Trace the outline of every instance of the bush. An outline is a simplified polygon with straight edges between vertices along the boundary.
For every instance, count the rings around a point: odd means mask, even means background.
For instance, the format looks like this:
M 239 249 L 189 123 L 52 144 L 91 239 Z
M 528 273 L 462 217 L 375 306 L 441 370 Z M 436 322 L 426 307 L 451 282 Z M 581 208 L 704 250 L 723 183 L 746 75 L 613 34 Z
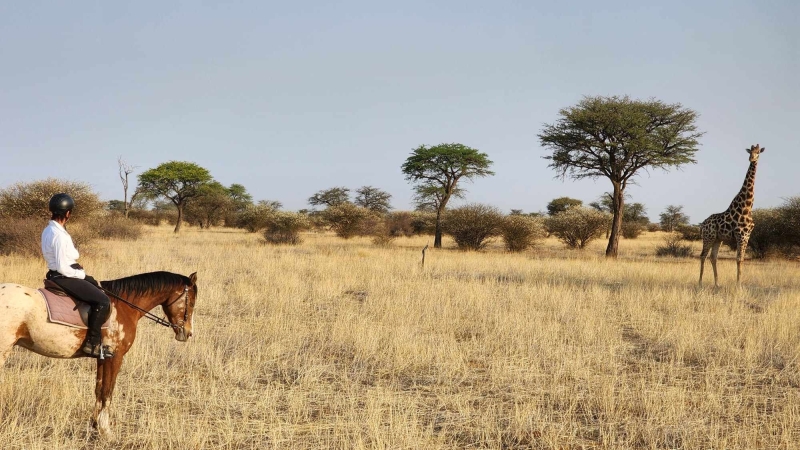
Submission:
M 800 197 L 793 197 L 785 200 L 783 204 L 779 207 L 781 218 L 781 229 L 785 235 L 779 237 L 784 241 L 783 245 L 786 251 L 790 251 L 795 253 L 800 246 Z
M 436 228 L 436 213 L 427 211 L 414 211 L 412 214 L 412 219 L 411 226 L 415 235 L 434 235 Z
M 140 209 L 133 209 L 129 211 L 129 220 L 132 220 L 143 225 L 158 226 L 164 218 L 162 214 L 160 214 L 155 211 Z M 175 220 L 178 218 L 176 216 Z
M 611 220 L 610 214 L 590 208 L 582 207 L 575 207 L 545 219 L 545 226 L 549 233 L 555 236 L 562 242 L 571 248 L 583 249 L 588 243 L 602 235 L 608 227 Z
M 691 225 L 675 225 L 675 231 L 679 233 L 681 237 L 681 239 L 689 241 L 699 241 L 702 239 L 701 235 L 701 231 L 699 226 Z
M 763 259 L 776 252 L 780 248 L 780 243 L 777 238 L 783 234 L 783 226 L 781 212 L 778 208 L 773 208 L 769 209 L 753 209 L 752 216 L 755 225 L 748 242 L 748 248 L 751 252 L 752 257 L 758 259 Z
M 373 238 L 372 241 L 375 245 L 385 247 L 390 245 L 400 234 L 393 234 L 390 224 L 388 215 L 385 220 L 379 225 L 375 229 L 372 234 Z
M 335 232 L 337 236 L 347 239 L 357 235 L 361 235 L 365 234 L 365 221 L 374 217 L 373 213 L 365 208 L 360 207 L 348 202 L 329 207 L 320 214 L 327 225 Z
M 101 201 L 97 194 L 93 192 L 89 184 L 81 182 L 75 182 L 52 178 L 24 183 L 20 182 L 0 190 L 0 216 L 10 218 L 35 218 L 45 220 L 50 218 L 51 214 L 48 208 L 49 200 L 54 194 L 64 192 L 73 197 L 75 204 L 73 220 L 83 220 L 99 214 L 103 211 L 106 203 Z
M 654 232 L 661 231 L 661 228 L 659 224 L 657 223 L 649 223 L 646 227 L 648 232 Z
M 272 206 L 261 204 L 249 205 L 239 213 L 236 221 L 236 225 L 238 228 L 242 228 L 252 233 L 262 230 L 268 227 L 273 216 L 277 210 Z
M 413 213 L 406 211 L 398 211 L 396 212 L 388 213 L 385 217 L 385 223 L 386 231 L 390 236 L 397 237 L 402 236 L 409 237 L 415 234 L 415 230 L 413 225 L 414 217 Z
M 2 217 L 0 220 L 0 254 L 6 255 L 13 254 L 28 256 L 41 256 L 41 233 L 46 225 L 42 220 L 31 218 L 14 218 Z
M 269 244 L 282 244 L 297 245 L 302 242 L 300 232 L 309 229 L 311 225 L 307 216 L 299 213 L 294 212 L 274 211 L 271 215 L 263 235 L 265 239 Z
M 443 232 L 453 237 L 459 248 L 467 250 L 480 250 L 490 242 L 489 238 L 500 234 L 500 227 L 504 218 L 502 213 L 496 207 L 480 204 L 471 204 L 448 211 L 444 217 L 442 224 Z
M 47 225 L 47 221 L 34 218 L 11 218 L 5 217 L 0 219 L 0 254 L 6 255 L 13 254 L 35 257 L 41 257 L 41 235 L 43 230 Z M 70 221 L 67 228 L 77 249 L 82 250 L 98 236 L 96 229 L 90 227 L 86 221 L 74 224 Z
M 670 233 L 664 238 L 665 245 L 656 248 L 656 256 L 687 257 L 692 257 L 692 250 L 691 246 L 683 244 L 683 239 L 679 233 Z
M 89 225 L 96 230 L 98 237 L 105 239 L 132 240 L 138 240 L 143 234 L 142 224 L 129 218 L 127 220 L 122 214 L 111 214 Z
M 500 232 L 505 244 L 507 250 L 513 252 L 520 252 L 534 246 L 537 240 L 543 239 L 546 233 L 544 227 L 544 223 L 542 219 L 520 214 L 514 214 L 505 217 L 500 226 Z
M 622 222 L 622 236 L 627 239 L 634 239 L 640 236 L 645 229 L 644 225 L 640 223 L 636 222 Z

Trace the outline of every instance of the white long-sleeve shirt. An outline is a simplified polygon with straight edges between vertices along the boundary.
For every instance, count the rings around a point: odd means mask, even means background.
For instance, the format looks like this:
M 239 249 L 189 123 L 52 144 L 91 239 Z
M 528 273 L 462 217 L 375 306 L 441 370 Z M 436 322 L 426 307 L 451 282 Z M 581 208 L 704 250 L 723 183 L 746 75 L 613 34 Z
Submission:
M 57 271 L 66 277 L 73 278 L 84 279 L 86 275 L 84 270 L 71 268 L 71 264 L 75 264 L 80 255 L 78 251 L 75 247 L 71 237 L 64 227 L 52 219 L 42 233 L 41 240 L 42 253 L 47 263 L 47 269 Z

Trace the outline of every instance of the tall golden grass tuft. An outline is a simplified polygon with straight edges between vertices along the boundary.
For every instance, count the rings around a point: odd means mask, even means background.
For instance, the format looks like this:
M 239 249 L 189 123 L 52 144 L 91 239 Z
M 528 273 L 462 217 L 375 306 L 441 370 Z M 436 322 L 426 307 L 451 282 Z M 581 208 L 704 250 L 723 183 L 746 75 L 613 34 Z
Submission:
M 93 406 L 93 362 L 88 360 L 56 361 L 17 349 L 0 372 L 0 449 L 114 449 L 385 448 L 389 449 L 516 448 L 793 448 L 800 439 L 800 293 L 798 264 L 774 261 L 745 263 L 743 289 L 736 289 L 733 261 L 725 251 L 719 265 L 722 289 L 696 289 L 699 266 L 697 259 L 654 258 L 662 233 L 646 233 L 635 241 L 621 241 L 619 261 L 605 261 L 602 242 L 593 242 L 584 251 L 566 250 L 551 237 L 532 253 L 506 254 L 499 243 L 481 253 L 429 249 L 424 269 L 419 266 L 419 253 L 428 237 L 398 238 L 390 248 L 373 246 L 368 238 L 339 239 L 330 235 L 307 233 L 301 246 L 287 247 L 260 245 L 260 236 L 241 231 L 188 229 L 175 236 L 167 226 L 148 230 L 139 242 L 101 241 L 84 265 L 100 280 L 155 270 L 198 274 L 200 287 L 195 322 L 196 336 L 186 345 L 175 341 L 169 331 L 144 322 L 120 375 L 113 408 L 117 441 L 99 442 L 86 430 Z M 46 268 L 37 258 L 0 257 L 2 281 L 38 286 Z

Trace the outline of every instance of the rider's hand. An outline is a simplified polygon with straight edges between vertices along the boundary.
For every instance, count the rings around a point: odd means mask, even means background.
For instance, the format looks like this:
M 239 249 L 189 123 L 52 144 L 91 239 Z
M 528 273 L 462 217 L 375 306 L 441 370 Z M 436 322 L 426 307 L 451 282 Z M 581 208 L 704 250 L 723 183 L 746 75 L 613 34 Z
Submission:
M 99 287 L 99 283 L 91 276 L 90 275 L 86 275 L 84 279 L 90 283 L 97 287 Z

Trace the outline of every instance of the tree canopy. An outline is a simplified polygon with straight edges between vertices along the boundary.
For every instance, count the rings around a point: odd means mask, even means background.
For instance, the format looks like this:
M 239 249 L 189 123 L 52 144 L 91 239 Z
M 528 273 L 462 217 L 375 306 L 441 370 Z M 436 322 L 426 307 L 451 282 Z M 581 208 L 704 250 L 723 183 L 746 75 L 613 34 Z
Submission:
M 356 196 L 354 202 L 355 205 L 368 209 L 374 212 L 385 213 L 392 209 L 390 202 L 392 195 L 380 189 L 370 186 L 363 186 L 356 190 Z
M 663 231 L 673 232 L 679 225 L 689 225 L 689 217 L 683 213 L 683 206 L 675 205 L 668 205 L 663 212 L 659 215 L 660 221 L 660 226 Z
M 459 143 L 444 143 L 430 147 L 422 145 L 414 150 L 401 167 L 403 173 L 408 181 L 415 183 L 415 200 L 419 208 L 426 209 L 432 209 L 436 211 L 436 227 L 434 243 L 434 248 L 440 248 L 442 239 L 442 215 L 449 200 L 453 197 L 460 197 L 463 192 L 458 183 L 463 178 L 470 180 L 495 174 L 489 169 L 492 163 L 487 154 Z
M 548 203 L 546 208 L 550 216 L 563 212 L 571 208 L 577 207 L 581 207 L 583 205 L 583 201 L 581 200 L 568 197 L 560 197 L 554 199 Z
M 696 162 L 694 158 L 702 135 L 695 123 L 699 114 L 678 104 L 668 104 L 656 99 L 643 100 L 633 100 L 628 97 L 585 97 L 575 106 L 562 109 L 556 122 L 544 125 L 542 132 L 538 135 L 541 145 L 551 153 L 544 157 L 561 178 L 568 177 L 575 179 L 606 177 L 612 182 L 613 222 L 606 253 L 607 257 L 616 257 L 624 207 L 624 189 L 641 170 L 660 169 L 665 170 Z
M 139 192 L 151 198 L 165 198 L 171 201 L 177 209 L 178 214 L 175 232 L 180 232 L 183 215 L 183 209 L 187 201 L 201 194 L 200 187 L 213 179 L 208 170 L 192 162 L 178 161 L 170 161 L 146 171 L 139 175 Z
M 349 202 L 349 189 L 345 187 L 334 187 L 332 188 L 318 191 L 308 199 L 308 203 L 313 206 L 325 205 L 326 207 L 330 207 Z

